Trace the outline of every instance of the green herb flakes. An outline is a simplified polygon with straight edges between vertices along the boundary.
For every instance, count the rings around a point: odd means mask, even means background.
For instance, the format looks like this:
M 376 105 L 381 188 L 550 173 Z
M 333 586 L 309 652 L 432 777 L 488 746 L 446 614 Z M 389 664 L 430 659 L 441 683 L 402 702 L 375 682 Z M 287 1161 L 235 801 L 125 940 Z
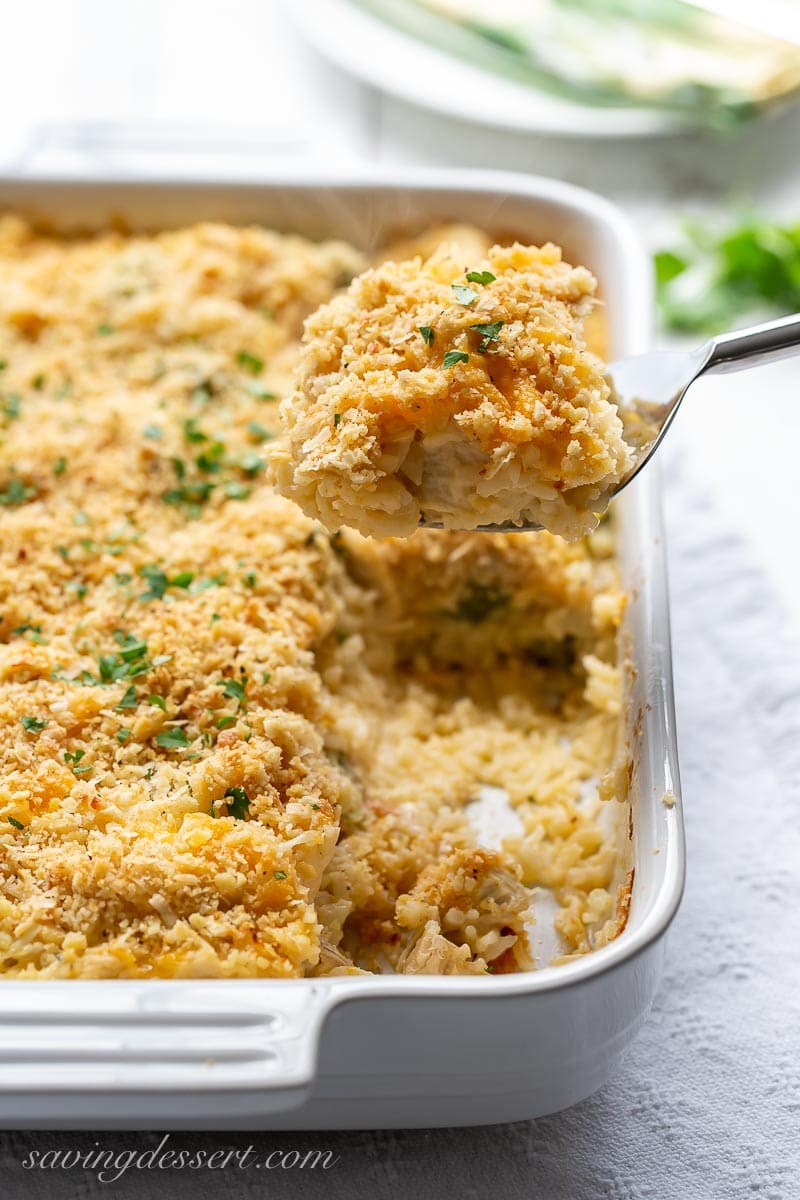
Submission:
M 27 733 L 37 734 L 46 728 L 48 722 L 46 720 L 31 716 L 26 716 L 21 718 L 21 724 Z
M 247 383 L 246 388 L 249 394 L 259 401 L 266 402 L 271 402 L 279 399 L 278 394 L 266 388 L 259 382 L 254 381 Z
M 170 729 L 164 730 L 157 734 L 155 741 L 158 746 L 164 749 L 184 749 L 188 747 L 190 743 L 183 729 L 179 727 L 175 727 Z
M 243 676 L 241 681 L 231 678 L 225 678 L 218 683 L 218 686 L 222 688 L 224 696 L 238 700 L 241 703 L 245 703 L 247 699 L 246 692 L 247 677 Z
M 11 507 L 20 505 L 36 496 L 36 489 L 32 486 L 24 484 L 23 481 L 17 478 L 13 478 L 8 483 L 5 488 L 0 488 L 0 506 L 5 507 Z
M 450 350 L 445 353 L 443 360 L 443 365 L 445 369 L 449 369 L 460 363 L 467 363 L 469 360 L 469 354 L 465 352 L 457 350 Z
M 252 375 L 258 375 L 263 371 L 264 363 L 260 357 L 246 349 L 241 349 L 237 354 L 237 361 L 240 366 Z
M 254 421 L 250 421 L 247 426 L 247 431 L 249 435 L 257 441 L 262 442 L 272 439 L 272 433 L 262 425 Z
M 229 480 L 224 485 L 224 491 L 227 498 L 235 500 L 246 500 L 251 494 L 252 488 L 236 480 Z
M 473 289 L 465 285 L 458 284 L 451 285 L 455 298 L 456 302 L 464 306 L 471 306 L 478 298 L 478 293 Z
M 507 607 L 510 602 L 510 596 L 495 583 L 485 584 L 475 580 L 468 580 L 457 601 L 455 608 L 447 614 L 455 619 L 479 625 L 498 610 Z
M 231 787 L 223 794 L 227 804 L 228 815 L 238 819 L 244 819 L 247 815 L 250 803 L 250 800 L 244 788 L 240 787 Z
M 466 277 L 468 282 L 485 285 L 495 281 L 496 277 L 494 274 L 487 270 L 485 271 L 473 271 L 467 272 Z
M 435 332 L 433 328 L 426 325 L 418 326 L 418 331 L 426 345 L 429 347 L 433 346 L 435 338 Z
M 138 697 L 137 692 L 134 686 L 130 684 L 119 703 L 115 706 L 117 711 L 122 711 L 136 708 L 138 704 Z
M 502 319 L 497 321 L 489 323 L 477 323 L 470 326 L 470 329 L 480 335 L 480 340 L 478 348 L 479 353 L 486 353 L 491 343 L 496 343 L 499 339 L 500 332 L 505 323 Z

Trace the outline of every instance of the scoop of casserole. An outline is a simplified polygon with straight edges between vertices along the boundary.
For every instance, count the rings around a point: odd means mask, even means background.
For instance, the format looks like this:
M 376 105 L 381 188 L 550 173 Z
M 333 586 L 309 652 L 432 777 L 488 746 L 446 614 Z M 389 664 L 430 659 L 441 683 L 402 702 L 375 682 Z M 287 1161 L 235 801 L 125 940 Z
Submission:
M 455 247 L 444 246 L 425 261 L 389 262 L 366 272 L 307 320 L 294 389 L 281 406 L 287 437 L 271 454 L 270 467 L 278 488 L 331 530 L 345 524 L 372 536 L 407 536 L 422 522 L 463 529 L 504 522 L 537 523 L 571 540 L 590 531 L 631 461 L 601 361 L 586 348 L 582 322 L 593 307 L 596 282 L 588 270 L 565 263 L 556 245 L 492 247 L 483 261 L 466 265 Z

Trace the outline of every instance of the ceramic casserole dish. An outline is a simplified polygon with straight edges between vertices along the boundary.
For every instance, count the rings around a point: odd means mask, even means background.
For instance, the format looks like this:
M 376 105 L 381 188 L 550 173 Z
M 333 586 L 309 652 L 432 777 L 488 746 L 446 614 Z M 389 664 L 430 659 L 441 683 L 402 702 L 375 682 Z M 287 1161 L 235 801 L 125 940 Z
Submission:
M 658 984 L 666 935 L 683 887 L 684 857 L 671 677 L 668 607 L 657 468 L 649 468 L 617 503 L 621 563 L 629 599 L 621 643 L 629 662 L 625 736 L 630 750 L 630 835 L 625 831 L 634 877 L 627 928 L 608 946 L 563 965 L 497 977 L 378 976 L 304 980 L 0 982 L 0 1124 L 6 1127 L 261 1128 L 431 1127 L 500 1122 L 535 1117 L 569 1106 L 602 1085 L 646 1016 Z M 338 236 L 367 249 L 399 230 L 453 220 L 511 234 L 526 242 L 557 241 L 570 261 L 586 264 L 599 278 L 607 309 L 611 358 L 647 349 L 653 305 L 649 263 L 626 219 L 601 197 L 551 180 L 487 172 L 394 173 L 286 176 L 262 183 L 0 180 L 0 205 L 62 229 L 97 229 L 120 217 L 134 228 L 159 229 L 205 219 L 254 223 L 315 238 Z

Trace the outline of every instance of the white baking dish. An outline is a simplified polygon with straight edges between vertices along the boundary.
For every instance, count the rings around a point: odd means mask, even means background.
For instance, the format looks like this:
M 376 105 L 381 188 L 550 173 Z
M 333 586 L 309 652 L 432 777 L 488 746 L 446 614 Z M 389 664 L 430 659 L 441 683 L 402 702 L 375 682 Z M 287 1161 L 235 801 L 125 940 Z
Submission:
M 628 732 L 634 761 L 631 791 L 635 877 L 628 927 L 614 943 L 579 960 L 527 974 L 486 978 L 379 977 L 302 981 L 3 982 L 0 986 L 0 1124 L 5 1126 L 274 1128 L 428 1126 L 499 1122 L 538 1116 L 573 1104 L 601 1085 L 644 1019 L 658 982 L 666 931 L 681 898 L 684 859 L 672 695 L 667 596 L 656 470 L 651 467 L 618 503 L 624 572 L 631 597 L 624 634 L 633 664 Z M 611 352 L 614 356 L 647 348 L 652 310 L 650 271 L 644 254 L 624 217 L 603 199 L 557 182 L 515 174 L 451 172 L 284 178 L 263 184 L 19 181 L 0 181 L 0 207 L 21 210 L 65 228 L 93 228 L 121 216 L 135 226 L 162 227 L 207 218 L 255 222 L 316 237 L 337 234 L 365 247 L 393 231 L 445 219 L 464 220 L 529 241 L 554 240 L 599 276 L 608 308 Z

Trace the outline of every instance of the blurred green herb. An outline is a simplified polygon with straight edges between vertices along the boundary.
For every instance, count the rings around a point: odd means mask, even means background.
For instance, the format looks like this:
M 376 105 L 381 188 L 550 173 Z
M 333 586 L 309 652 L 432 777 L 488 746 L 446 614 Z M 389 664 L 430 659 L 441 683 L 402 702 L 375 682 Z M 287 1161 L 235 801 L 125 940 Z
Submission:
M 685 224 L 683 245 L 658 251 L 654 258 L 660 315 L 665 329 L 688 334 L 713 334 L 740 324 L 749 318 L 795 312 L 800 308 L 800 224 L 783 225 L 749 215 L 721 233 L 697 223 Z
M 467 621 L 472 624 L 480 624 L 496 611 L 508 606 L 511 597 L 494 582 L 486 584 L 471 579 L 466 581 L 465 587 L 459 596 L 454 609 L 447 614 L 457 620 Z

